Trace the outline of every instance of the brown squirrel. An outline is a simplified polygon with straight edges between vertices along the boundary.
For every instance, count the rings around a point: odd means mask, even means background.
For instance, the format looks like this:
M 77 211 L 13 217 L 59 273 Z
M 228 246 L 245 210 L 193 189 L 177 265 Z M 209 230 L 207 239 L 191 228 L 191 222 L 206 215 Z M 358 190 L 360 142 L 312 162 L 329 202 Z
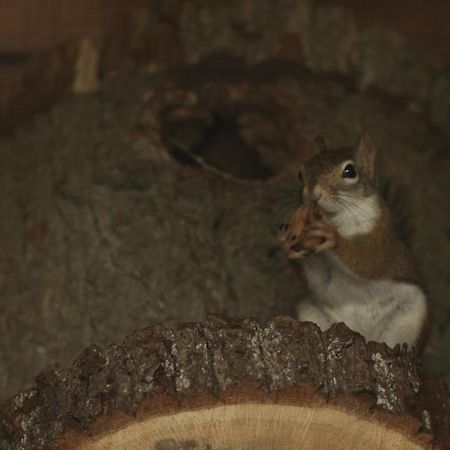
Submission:
M 301 302 L 298 311 L 299 320 L 313 321 L 325 330 L 334 322 L 343 322 L 370 340 L 384 342 L 390 346 L 406 343 L 419 349 L 423 346 L 428 315 L 426 297 L 421 285 L 421 280 L 409 252 L 394 232 L 388 208 L 378 194 L 375 172 L 375 148 L 368 135 L 363 135 L 354 149 L 348 148 L 332 150 L 327 149 L 322 139 L 318 153 L 302 165 L 299 174 L 303 189 L 303 206 L 293 215 L 289 224 L 281 224 L 279 231 L 279 240 L 284 251 L 297 268 L 301 268 L 310 288 L 311 294 Z

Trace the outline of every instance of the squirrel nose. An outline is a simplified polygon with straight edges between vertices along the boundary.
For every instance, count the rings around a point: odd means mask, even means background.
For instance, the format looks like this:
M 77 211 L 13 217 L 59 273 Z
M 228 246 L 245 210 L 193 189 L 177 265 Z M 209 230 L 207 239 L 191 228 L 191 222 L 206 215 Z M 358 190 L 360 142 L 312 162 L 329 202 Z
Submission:
M 304 188 L 303 193 L 303 200 L 310 203 L 319 201 L 322 195 L 323 191 L 323 189 L 318 185 L 316 185 L 312 190 L 306 187 Z

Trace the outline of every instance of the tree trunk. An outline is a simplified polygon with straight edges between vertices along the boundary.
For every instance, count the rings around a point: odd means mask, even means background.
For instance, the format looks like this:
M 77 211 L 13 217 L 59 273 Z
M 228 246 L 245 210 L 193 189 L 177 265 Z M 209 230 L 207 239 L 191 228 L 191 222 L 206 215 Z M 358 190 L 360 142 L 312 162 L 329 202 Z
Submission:
M 323 334 L 313 323 L 300 323 L 288 317 L 277 317 L 262 327 L 252 320 L 226 320 L 214 316 L 205 324 L 185 324 L 174 330 L 156 326 L 135 332 L 121 344 L 105 348 L 91 346 L 80 355 L 71 368 L 48 371 L 40 374 L 33 389 L 19 394 L 10 401 L 1 415 L 0 442 L 1 449 L 77 449 L 81 450 L 120 449 L 285 449 L 312 448 L 357 449 L 407 449 L 444 448 L 450 445 L 450 396 L 440 381 L 424 382 L 419 375 L 414 354 L 398 347 L 393 350 L 382 344 L 364 341 L 363 337 L 339 323 Z
M 240 317 L 254 317 L 262 321 L 278 314 L 293 314 L 305 287 L 293 274 L 275 242 L 275 229 L 296 197 L 298 160 L 307 156 L 308 144 L 320 133 L 332 147 L 352 144 L 362 129 L 370 133 L 380 148 L 380 172 L 406 191 L 413 204 L 414 233 L 412 247 L 431 293 L 436 326 L 426 356 L 428 368 L 450 376 L 448 361 L 450 284 L 446 282 L 450 249 L 448 234 L 450 207 L 447 197 L 449 174 L 450 77 L 426 55 L 414 51 L 394 34 L 359 28 L 346 11 L 308 1 L 281 0 L 274 9 L 272 0 L 250 0 L 227 2 L 143 1 L 131 2 L 122 27 L 95 47 L 76 45 L 50 51 L 17 65 L 12 74 L 7 63 L 0 81 L 0 126 L 11 126 L 52 103 L 70 89 L 80 64 L 88 85 L 95 86 L 93 65 L 98 64 L 99 79 L 134 61 L 151 62 L 144 70 L 104 82 L 97 94 L 75 96 L 17 131 L 16 135 L 0 142 L 0 217 L 0 289 L 0 402 L 31 384 L 34 374 L 58 361 L 65 364 L 90 343 L 105 345 L 118 341 L 131 330 L 155 323 L 175 324 L 202 320 L 211 312 Z M 290 195 L 277 195 L 279 176 L 289 170 Z

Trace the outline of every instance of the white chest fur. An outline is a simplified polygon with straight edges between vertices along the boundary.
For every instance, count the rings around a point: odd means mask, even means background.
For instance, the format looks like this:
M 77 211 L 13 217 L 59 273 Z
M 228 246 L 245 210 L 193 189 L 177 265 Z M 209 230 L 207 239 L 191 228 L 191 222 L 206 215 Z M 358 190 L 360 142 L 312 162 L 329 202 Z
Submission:
M 381 214 L 381 210 L 378 198 L 375 193 L 373 196 L 363 198 L 361 197 L 343 197 L 339 210 L 332 216 L 331 221 L 337 229 L 341 236 L 348 238 L 363 234 L 368 234 L 372 230 Z
M 323 329 L 327 329 L 332 323 L 343 322 L 354 330 L 359 332 L 369 340 L 385 342 L 390 346 L 405 343 L 412 347 L 416 342 L 426 318 L 426 300 L 423 292 L 419 287 L 409 283 L 387 280 L 362 280 L 350 273 L 325 251 L 324 254 L 316 255 L 305 260 L 304 269 L 313 295 L 304 301 L 299 308 L 299 319 L 312 321 L 316 323 Z

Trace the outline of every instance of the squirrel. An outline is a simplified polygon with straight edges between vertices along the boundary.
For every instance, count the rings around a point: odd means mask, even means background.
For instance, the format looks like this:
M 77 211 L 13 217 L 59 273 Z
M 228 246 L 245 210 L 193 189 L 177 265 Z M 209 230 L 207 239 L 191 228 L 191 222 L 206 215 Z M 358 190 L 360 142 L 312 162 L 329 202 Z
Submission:
M 328 329 L 333 323 L 342 322 L 371 341 L 385 342 L 390 347 L 406 344 L 420 352 L 423 348 L 428 327 L 428 305 L 422 282 L 411 255 L 395 233 L 387 206 L 378 193 L 375 166 L 376 148 L 368 135 L 362 135 L 355 148 L 328 149 L 323 139 L 319 138 L 317 152 L 312 158 L 301 165 L 299 176 L 302 187 L 303 204 L 300 210 L 311 208 L 302 234 L 293 214 L 290 223 L 280 225 L 278 236 L 282 248 L 297 270 L 303 272 L 311 292 L 300 304 L 298 311 L 298 320 L 315 322 L 322 330 Z

